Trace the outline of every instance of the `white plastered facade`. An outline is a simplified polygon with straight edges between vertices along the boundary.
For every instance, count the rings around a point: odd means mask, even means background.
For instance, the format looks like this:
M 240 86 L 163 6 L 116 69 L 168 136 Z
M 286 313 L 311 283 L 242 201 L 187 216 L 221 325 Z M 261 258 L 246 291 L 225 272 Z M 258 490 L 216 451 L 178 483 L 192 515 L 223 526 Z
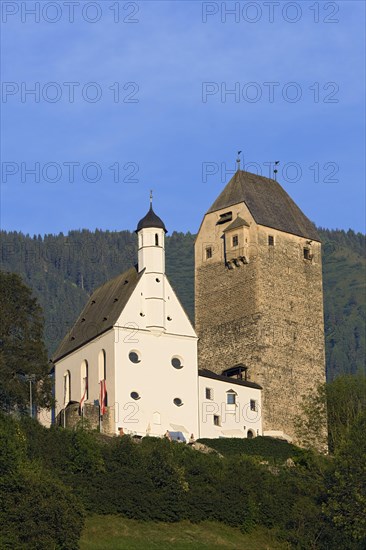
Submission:
M 199 402 L 200 436 L 202 438 L 239 437 L 240 438 L 251 437 L 255 437 L 262 434 L 261 407 L 261 390 L 259 389 L 235 383 L 229 377 L 227 381 L 210 378 L 212 377 L 199 376 Z

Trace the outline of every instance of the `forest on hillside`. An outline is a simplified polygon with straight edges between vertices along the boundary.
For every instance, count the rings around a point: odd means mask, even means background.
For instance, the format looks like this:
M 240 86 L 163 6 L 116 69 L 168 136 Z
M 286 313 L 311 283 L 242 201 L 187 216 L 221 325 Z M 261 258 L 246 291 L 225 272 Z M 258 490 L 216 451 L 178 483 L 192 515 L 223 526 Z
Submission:
M 50 356 L 62 338 L 72 325 L 93 290 L 111 278 L 117 275 L 136 263 L 137 253 L 135 234 L 129 231 L 116 232 L 80 230 L 58 235 L 31 236 L 16 232 L 1 232 L 1 270 L 18 273 L 33 291 L 43 309 L 45 318 L 45 341 Z M 330 381 L 340 374 L 366 373 L 365 363 L 366 341 L 365 337 L 366 319 L 366 286 L 365 282 L 366 268 L 365 235 L 351 231 L 319 229 L 323 244 L 323 266 L 327 376 Z M 166 240 L 167 274 L 190 318 L 194 321 L 194 235 L 174 232 Z

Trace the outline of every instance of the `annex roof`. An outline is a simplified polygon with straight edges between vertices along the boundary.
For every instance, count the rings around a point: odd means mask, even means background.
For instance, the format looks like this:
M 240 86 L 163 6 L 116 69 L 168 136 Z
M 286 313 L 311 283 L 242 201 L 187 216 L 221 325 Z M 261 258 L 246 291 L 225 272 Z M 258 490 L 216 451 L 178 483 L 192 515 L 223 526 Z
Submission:
M 205 369 L 199 369 L 198 374 L 203 377 L 222 381 L 227 383 L 231 385 L 233 384 L 238 385 L 250 387 L 254 389 L 262 390 L 262 386 L 253 382 L 237 379 L 222 375 L 217 374 L 209 370 Z
M 233 205 L 244 202 L 247 206 L 257 224 L 276 229 L 288 233 L 319 241 L 320 238 L 313 223 L 308 219 L 277 181 L 244 171 L 237 171 L 207 212 L 211 213 Z

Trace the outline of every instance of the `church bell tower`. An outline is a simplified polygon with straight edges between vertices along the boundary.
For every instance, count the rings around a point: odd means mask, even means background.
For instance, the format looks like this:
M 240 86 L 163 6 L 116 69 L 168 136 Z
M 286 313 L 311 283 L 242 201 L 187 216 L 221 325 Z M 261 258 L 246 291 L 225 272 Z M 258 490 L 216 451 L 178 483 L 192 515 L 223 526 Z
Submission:
M 165 235 L 167 232 L 164 223 L 155 213 L 152 206 L 152 195 L 150 198 L 150 208 L 147 214 L 139 222 L 136 231 L 138 238 L 138 272 L 145 271 L 145 296 L 148 310 L 147 315 L 148 322 L 147 329 L 159 331 L 165 330 L 165 242 Z

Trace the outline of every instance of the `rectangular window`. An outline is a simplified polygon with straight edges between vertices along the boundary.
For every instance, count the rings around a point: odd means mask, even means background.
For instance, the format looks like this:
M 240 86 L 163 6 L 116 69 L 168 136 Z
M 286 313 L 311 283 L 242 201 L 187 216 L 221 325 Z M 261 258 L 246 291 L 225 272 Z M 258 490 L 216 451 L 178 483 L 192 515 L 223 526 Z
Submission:
M 268 238 L 268 245 L 270 246 L 274 246 L 274 237 L 273 235 L 269 235 Z
M 309 248 L 305 247 L 304 247 L 303 251 L 304 259 L 309 260 L 313 259 L 312 258 L 311 252 Z
M 257 411 L 257 404 L 256 400 L 250 400 L 250 410 L 253 411 Z
M 212 249 L 213 248 L 209 247 L 207 248 L 206 249 L 206 259 L 208 259 L 212 258 Z
M 234 393 L 228 393 L 227 396 L 227 404 L 233 405 L 236 404 L 236 394 Z
M 238 235 L 234 235 L 232 239 L 232 246 L 234 247 L 238 246 Z
M 207 400 L 213 400 L 213 389 L 211 388 L 207 388 L 206 386 L 205 391 L 205 395 Z
M 216 415 L 214 415 L 213 418 L 213 422 L 215 426 L 221 426 L 221 421 L 220 416 Z

